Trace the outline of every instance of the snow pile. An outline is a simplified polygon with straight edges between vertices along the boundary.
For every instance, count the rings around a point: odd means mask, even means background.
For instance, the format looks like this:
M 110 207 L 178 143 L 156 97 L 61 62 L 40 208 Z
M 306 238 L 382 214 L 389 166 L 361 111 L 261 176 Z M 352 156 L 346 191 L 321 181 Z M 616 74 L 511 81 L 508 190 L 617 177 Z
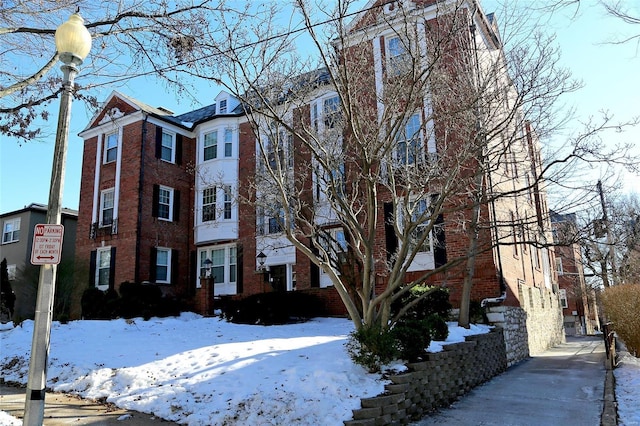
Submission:
M 188 313 L 176 318 L 143 320 L 77 321 L 64 325 L 53 322 L 47 383 L 55 391 L 74 393 L 86 398 L 104 398 L 120 407 L 153 414 L 164 419 L 192 425 L 217 424 L 306 425 L 311 424 L 342 425 L 360 405 L 360 398 L 375 396 L 383 392 L 386 381 L 378 374 L 371 374 L 351 361 L 344 346 L 354 325 L 346 319 L 318 318 L 305 323 L 268 327 L 232 324 L 217 318 L 205 318 Z M 33 321 L 25 321 L 22 326 L 0 332 L 0 364 L 5 381 L 26 384 L 33 326 Z M 452 324 L 446 344 L 464 340 L 464 335 L 486 333 L 491 329 L 487 326 L 474 326 L 470 331 Z M 433 343 L 429 350 L 441 351 L 441 344 Z M 0 424 L 9 424 L 0 417 Z
M 636 426 L 640 425 L 640 359 L 634 357 L 627 352 L 621 351 L 619 357 L 617 368 L 614 370 L 616 399 L 618 404 L 618 414 L 621 426 Z

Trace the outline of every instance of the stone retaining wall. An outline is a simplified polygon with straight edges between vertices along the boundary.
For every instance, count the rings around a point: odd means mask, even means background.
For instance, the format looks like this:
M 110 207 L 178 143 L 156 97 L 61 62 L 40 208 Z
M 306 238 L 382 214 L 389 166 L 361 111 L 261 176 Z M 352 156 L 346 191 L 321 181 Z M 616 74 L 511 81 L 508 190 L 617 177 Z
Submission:
M 417 420 L 437 408 L 446 406 L 476 386 L 505 371 L 507 366 L 504 337 L 502 329 L 496 329 L 490 333 L 466 337 L 466 342 L 445 345 L 442 352 L 428 354 L 426 361 L 407 364 L 408 371 L 389 377 L 392 383 L 385 386 L 385 393 L 376 397 L 366 398 L 361 401 L 361 408 L 353 411 L 353 419 L 344 422 L 344 426 L 367 426 L 405 424 Z

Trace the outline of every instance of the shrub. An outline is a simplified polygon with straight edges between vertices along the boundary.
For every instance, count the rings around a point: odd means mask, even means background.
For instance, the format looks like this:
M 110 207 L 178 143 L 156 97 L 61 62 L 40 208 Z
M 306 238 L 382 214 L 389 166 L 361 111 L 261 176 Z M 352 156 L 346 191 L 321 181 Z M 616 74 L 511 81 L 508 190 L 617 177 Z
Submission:
M 448 289 L 440 287 L 420 286 L 415 286 L 408 293 L 393 304 L 392 305 L 392 314 L 398 312 L 404 306 L 417 298 L 424 297 L 421 300 L 405 313 L 404 317 L 416 319 L 420 320 L 424 320 L 432 314 L 437 314 L 446 320 L 452 307 L 449 301 L 449 293 Z M 425 296 L 422 296 L 426 293 L 430 293 Z
M 396 341 L 396 345 L 400 358 L 413 362 L 419 361 L 425 354 L 431 340 L 429 320 L 406 319 L 395 324 L 392 330 L 392 335 Z M 434 315 L 439 318 L 435 313 Z
M 223 318 L 235 323 L 268 325 L 283 324 L 302 321 L 320 314 L 320 301 L 315 295 L 298 292 L 272 292 L 252 295 L 238 301 L 228 300 L 221 305 Z
M 153 285 L 145 285 L 137 283 L 123 282 L 120 288 L 120 297 L 115 290 L 110 289 L 105 292 L 92 287 L 84 291 L 81 302 L 83 319 L 105 319 L 142 317 L 147 320 L 153 317 L 179 316 L 182 306 L 181 300 L 163 296 L 160 288 Z
M 431 339 L 439 341 L 444 341 L 448 337 L 449 331 L 448 325 L 445 320 L 439 314 L 433 313 L 424 321 L 427 328 L 429 332 Z
M 356 363 L 368 369 L 369 372 L 376 372 L 380 370 L 380 366 L 390 362 L 398 357 L 397 340 L 389 330 L 383 330 L 378 326 L 371 326 L 373 327 L 361 328 L 351 333 L 346 346 L 350 358 Z
M 602 299 L 605 313 L 613 324 L 612 326 L 621 340 L 624 342 L 629 352 L 636 356 L 640 355 L 640 315 L 637 314 L 640 312 L 640 285 L 634 284 L 625 284 L 606 288 L 602 295 Z

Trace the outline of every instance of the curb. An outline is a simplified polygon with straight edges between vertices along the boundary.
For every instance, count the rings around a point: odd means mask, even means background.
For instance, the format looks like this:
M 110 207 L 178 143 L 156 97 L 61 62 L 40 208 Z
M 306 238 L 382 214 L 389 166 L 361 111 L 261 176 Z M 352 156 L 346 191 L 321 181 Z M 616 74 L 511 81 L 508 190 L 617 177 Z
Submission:
M 615 378 L 613 373 L 613 369 L 607 369 L 606 372 L 604 390 L 604 398 L 603 410 L 601 418 L 601 426 L 618 426 L 617 415 L 617 405 L 615 397 Z

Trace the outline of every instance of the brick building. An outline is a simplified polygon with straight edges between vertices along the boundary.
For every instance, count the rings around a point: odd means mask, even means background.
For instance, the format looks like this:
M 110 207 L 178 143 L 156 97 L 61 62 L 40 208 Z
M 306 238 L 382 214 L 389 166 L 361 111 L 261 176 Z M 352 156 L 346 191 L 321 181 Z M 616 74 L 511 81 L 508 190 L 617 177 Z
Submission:
M 272 126 L 263 127 L 247 114 L 239 99 L 222 90 L 212 105 L 179 115 L 161 108 L 154 108 L 114 91 L 81 135 L 85 141 L 76 251 L 79 262 L 89 266 L 89 286 L 118 289 L 122 282 L 129 281 L 161 286 L 164 293 L 197 300 L 203 296 L 200 279 L 209 269 L 214 281 L 213 294 L 241 297 L 261 292 L 301 290 L 316 293 L 326 301 L 327 312 L 337 314 L 345 312 L 327 271 L 312 262 L 284 236 L 282 226 L 283 208 L 264 208 L 241 201 L 257 195 L 249 190 L 273 160 L 300 185 L 299 197 L 312 210 L 335 246 L 347 246 L 345 232 L 338 224 L 318 177 L 305 179 L 302 166 L 314 163 L 315 158 L 299 146 L 299 140 Z M 519 143 L 508 147 L 509 160 L 482 173 L 476 188 L 487 193 L 515 193 L 481 204 L 477 213 L 485 222 L 478 232 L 471 298 L 489 306 L 493 320 L 504 325 L 513 361 L 556 344 L 563 338 L 558 296 L 552 265 L 553 253 L 545 244 L 552 239 L 546 199 L 536 180 L 541 167 L 538 142 L 530 123 L 520 119 L 512 129 Z M 406 58 L 401 31 L 393 27 L 400 18 L 397 2 L 372 1 L 350 25 L 348 36 L 341 40 L 342 65 L 362 67 L 357 88 L 372 121 L 384 116 L 384 106 L 379 101 Z M 429 158 L 452 156 L 463 139 L 431 111 L 446 110 L 450 99 L 442 103 L 434 93 L 419 98 L 415 109 L 399 127 L 406 138 L 395 138 L 404 149 L 394 149 L 393 162 L 428 164 Z M 453 213 L 460 196 L 447 199 L 450 214 L 439 215 L 407 270 L 407 280 L 469 254 L 469 237 L 461 223 L 468 223 L 471 210 Z M 454 38 L 457 44 L 444 49 L 450 63 L 466 61 L 470 45 L 494 57 L 502 48 L 491 17 L 484 14 L 475 0 L 461 4 L 454 12 L 464 25 Z M 319 69 L 306 81 L 316 85 L 291 112 L 292 127 L 331 132 L 340 100 L 325 69 Z M 389 222 L 398 216 L 389 193 L 380 190 L 376 224 L 375 256 L 386 260 L 403 244 Z M 406 2 L 416 20 L 412 22 L 418 56 L 429 57 L 428 36 L 432 28 L 442 29 L 445 25 L 435 1 Z M 462 263 L 432 278 L 431 282 L 449 287 L 453 306 L 460 304 L 465 268 Z M 376 263 L 376 288 L 385 288 L 385 261 Z M 465 161 L 469 179 L 476 177 L 477 158 Z M 351 134 L 345 129 L 335 138 L 348 141 Z M 343 165 L 344 185 L 350 184 Z

